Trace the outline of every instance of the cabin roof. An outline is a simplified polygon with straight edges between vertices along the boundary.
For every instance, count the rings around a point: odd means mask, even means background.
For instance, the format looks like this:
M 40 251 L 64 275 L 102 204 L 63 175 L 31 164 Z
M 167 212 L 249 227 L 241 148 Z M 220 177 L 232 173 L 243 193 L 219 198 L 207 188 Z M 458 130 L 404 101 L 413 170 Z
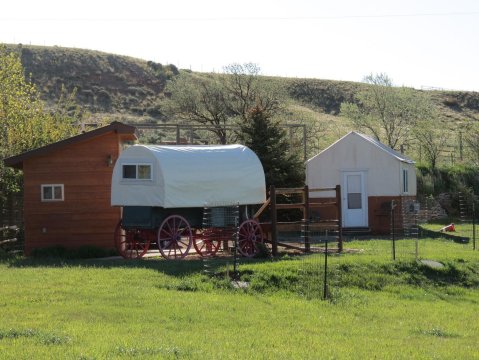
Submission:
M 381 149 L 397 159 L 402 162 L 403 162 L 412 164 L 416 162 L 407 156 L 395 150 L 375 139 L 362 133 L 353 132 L 357 135 Z
M 133 126 L 125 124 L 115 121 L 110 124 L 66 139 L 35 149 L 4 159 L 4 164 L 7 166 L 19 169 L 23 169 L 23 162 L 28 159 L 36 156 L 48 154 L 48 153 L 62 149 L 68 146 L 82 142 L 111 132 L 115 132 L 123 136 L 125 140 L 137 140 L 136 132 L 136 128 Z
M 415 161 L 403 154 L 395 150 L 375 139 L 367 135 L 363 134 L 353 131 L 352 131 L 347 134 L 332 144 L 315 156 L 307 161 L 308 162 L 319 156 L 323 153 L 330 150 L 335 147 L 339 144 L 351 137 L 357 137 L 368 142 L 380 150 L 385 152 L 392 157 L 402 162 L 414 165 Z

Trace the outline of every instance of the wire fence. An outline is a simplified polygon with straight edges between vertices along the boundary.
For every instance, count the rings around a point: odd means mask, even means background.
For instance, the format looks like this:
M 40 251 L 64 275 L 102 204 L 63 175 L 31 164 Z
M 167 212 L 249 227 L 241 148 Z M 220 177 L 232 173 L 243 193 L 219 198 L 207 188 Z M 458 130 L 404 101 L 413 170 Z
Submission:
M 197 253 L 201 255 L 203 266 L 203 272 L 208 275 L 213 275 L 219 266 L 225 266 L 225 270 L 226 276 L 235 279 L 238 273 L 238 248 L 237 244 L 240 216 L 239 205 L 211 204 L 204 208 L 201 234 L 195 242 L 195 246 Z
M 473 201 L 459 193 L 458 208 L 450 211 L 459 215 L 455 222 L 451 221 L 446 212 L 441 206 L 438 199 L 428 198 L 421 202 L 411 199 L 406 199 L 391 212 L 390 227 L 390 234 L 385 236 L 358 235 L 345 238 L 344 249 L 341 253 L 334 247 L 336 238 L 335 234 L 321 233 L 310 234 L 312 254 L 302 256 L 301 261 L 300 278 L 297 291 L 299 295 L 312 299 L 337 299 L 341 296 L 340 283 L 345 275 L 354 271 L 356 265 L 363 263 L 369 263 L 398 264 L 402 262 L 415 263 L 426 266 L 440 268 L 445 265 L 440 262 L 449 261 L 460 261 L 476 255 L 479 261 L 479 254 L 477 247 L 478 229 L 476 225 L 476 212 Z M 372 280 L 371 285 L 362 283 L 361 286 L 377 286 L 381 282 Z M 357 274 L 357 281 L 360 282 L 361 274 Z M 376 274 L 379 279 L 383 274 Z
M 22 252 L 24 244 L 23 219 L 23 199 L 21 194 L 14 196 L 14 195 L 6 197 L 5 200 L 0 202 L 0 252 Z
M 474 201 L 468 201 L 462 193 L 454 194 L 459 200 L 454 209 L 449 208 L 450 213 L 459 214 L 453 221 L 440 203 L 451 196 L 447 195 L 442 195 L 442 199 L 428 198 L 422 201 L 412 200 L 404 201 L 401 210 L 392 215 L 399 218 L 398 222 L 402 227 L 391 227 L 392 253 L 393 258 L 410 258 L 421 259 L 436 255 L 434 251 L 434 245 L 439 241 L 445 241 L 456 245 L 450 251 L 459 252 L 465 250 L 475 250 L 477 237 L 476 216 Z
M 372 236 L 351 236 L 345 238 L 344 249 L 340 252 L 339 243 L 340 231 L 322 228 L 320 220 L 311 215 L 309 221 L 282 228 L 277 234 L 281 245 L 280 256 L 289 255 L 298 257 L 298 277 L 295 290 L 300 296 L 310 299 L 331 299 L 338 295 L 343 274 L 354 271 L 354 264 L 373 262 L 391 263 L 404 261 L 421 262 L 434 266 L 435 260 L 444 258 L 446 250 L 449 257 L 458 259 L 470 257 L 471 252 L 477 250 L 476 245 L 477 234 L 475 201 L 459 193 L 456 208 L 452 212 L 460 215 L 452 222 L 441 204 L 444 199 L 428 198 L 422 201 L 407 198 L 391 211 L 390 224 L 390 234 L 382 237 Z M 254 228 L 248 227 L 247 237 L 241 234 L 242 225 L 248 223 L 250 216 L 246 208 L 236 205 L 211 204 L 204 208 L 202 229 L 195 233 L 195 247 L 201 263 L 202 271 L 209 276 L 217 276 L 221 274 L 232 281 L 236 287 L 248 287 L 248 265 L 260 261 L 271 261 L 271 244 L 256 242 L 259 237 Z M 8 240 L 17 237 L 16 229 L 4 227 L 0 240 Z M 284 217 L 288 220 L 298 214 L 285 211 Z M 474 253 L 479 256 L 479 250 Z

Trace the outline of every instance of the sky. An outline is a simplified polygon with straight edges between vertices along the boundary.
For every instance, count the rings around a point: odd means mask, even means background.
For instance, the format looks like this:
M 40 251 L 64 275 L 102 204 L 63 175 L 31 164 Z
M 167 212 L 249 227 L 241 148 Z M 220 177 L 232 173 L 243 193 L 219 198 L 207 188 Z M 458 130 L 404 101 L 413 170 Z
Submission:
M 220 0 L 112 0 L 108 1 L 96 0 L 69 1 L 65 0 L 16 0 L 2 2 L 0 16 L 0 43 L 57 46 L 89 49 L 129 56 L 202 72 L 221 72 L 227 64 L 253 62 L 260 66 L 263 75 L 357 81 L 372 73 L 386 73 L 396 85 L 427 89 L 441 89 L 479 91 L 479 1 L 473 0 L 245 0 L 238 1 Z

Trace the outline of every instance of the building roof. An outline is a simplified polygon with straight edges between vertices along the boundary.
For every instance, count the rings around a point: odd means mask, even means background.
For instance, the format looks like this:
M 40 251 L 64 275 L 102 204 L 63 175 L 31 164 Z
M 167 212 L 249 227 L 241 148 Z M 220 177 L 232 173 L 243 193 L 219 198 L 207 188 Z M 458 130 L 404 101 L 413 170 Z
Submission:
M 62 149 L 65 147 L 75 144 L 112 132 L 122 135 L 125 140 L 137 140 L 136 129 L 134 126 L 128 125 L 115 121 L 109 125 L 92 130 L 48 145 L 25 152 L 21 154 L 4 159 L 4 164 L 7 166 L 19 169 L 23 169 L 23 162 L 28 159 L 36 156 L 48 154 L 48 153 Z
M 124 150 L 116 162 L 113 172 L 111 201 L 113 206 L 158 206 L 166 208 L 243 205 L 254 204 L 262 204 L 265 200 L 265 178 L 262 165 L 256 154 L 250 149 L 242 145 L 188 145 L 184 146 L 134 145 Z M 125 179 L 123 173 L 123 166 L 137 166 L 143 165 L 150 166 L 151 171 L 148 179 Z
M 371 137 L 364 134 L 353 132 L 354 133 L 359 136 L 368 141 L 374 145 L 378 147 L 392 156 L 403 162 L 412 164 L 416 162 L 407 156 L 391 148 L 377 140 Z
M 347 138 L 352 136 L 356 136 L 370 143 L 375 146 L 379 149 L 385 152 L 389 155 L 404 163 L 414 164 L 416 162 L 410 158 L 402 153 L 398 152 L 377 140 L 367 135 L 363 134 L 353 131 L 349 132 L 349 133 L 338 140 L 322 151 L 317 155 L 315 157 L 319 155 L 329 149 L 335 146 L 342 141 Z M 309 161 L 313 159 L 307 160 Z

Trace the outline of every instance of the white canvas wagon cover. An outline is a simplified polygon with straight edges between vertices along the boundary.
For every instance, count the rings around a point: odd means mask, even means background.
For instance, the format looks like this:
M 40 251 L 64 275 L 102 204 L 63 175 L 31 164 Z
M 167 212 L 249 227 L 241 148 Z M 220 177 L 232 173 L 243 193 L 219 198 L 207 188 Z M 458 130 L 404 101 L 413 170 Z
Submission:
M 167 208 L 193 207 L 258 204 L 265 203 L 265 181 L 264 172 L 260 161 L 253 151 L 242 145 L 226 145 L 204 146 L 190 145 L 186 146 L 134 145 L 124 150 L 119 157 L 115 165 L 112 178 L 111 201 L 112 206 L 153 206 Z

